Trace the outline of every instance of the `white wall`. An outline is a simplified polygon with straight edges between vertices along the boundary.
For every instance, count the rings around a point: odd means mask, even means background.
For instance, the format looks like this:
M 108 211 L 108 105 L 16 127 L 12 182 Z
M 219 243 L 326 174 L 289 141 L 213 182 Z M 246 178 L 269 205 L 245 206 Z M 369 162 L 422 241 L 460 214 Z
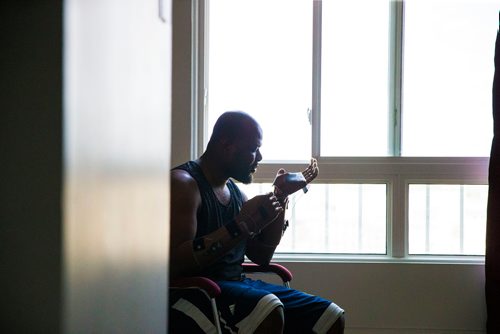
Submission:
M 281 262 L 291 270 L 294 275 L 292 286 L 299 289 L 331 299 L 346 310 L 346 333 L 481 333 L 485 333 L 486 313 L 484 290 L 484 265 L 472 264 L 441 264 L 361 263 L 315 263 Z
M 165 333 L 167 326 L 167 308 L 169 220 L 169 196 L 171 89 L 171 32 L 170 1 L 164 0 L 164 22 L 159 17 L 159 0 L 67 0 L 65 4 L 65 74 L 65 110 L 64 125 L 65 147 L 64 222 L 64 333 Z

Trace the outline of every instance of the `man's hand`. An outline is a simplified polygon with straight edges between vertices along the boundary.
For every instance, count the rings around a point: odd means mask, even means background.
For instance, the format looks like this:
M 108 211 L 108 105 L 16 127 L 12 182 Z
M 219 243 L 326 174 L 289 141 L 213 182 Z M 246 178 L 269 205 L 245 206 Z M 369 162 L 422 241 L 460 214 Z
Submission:
M 236 217 L 236 220 L 240 222 L 243 221 L 246 223 L 248 230 L 250 234 L 257 234 L 265 227 L 277 218 L 280 213 L 284 211 L 276 197 L 271 192 L 263 195 L 258 195 L 244 203 L 240 212 Z
M 303 188 L 313 180 L 316 178 L 319 173 L 319 168 L 318 168 L 316 159 L 312 158 L 309 166 L 302 172 L 294 173 L 287 172 L 283 169 L 279 170 L 273 184 L 275 188 L 274 194 L 280 198 L 283 198 Z

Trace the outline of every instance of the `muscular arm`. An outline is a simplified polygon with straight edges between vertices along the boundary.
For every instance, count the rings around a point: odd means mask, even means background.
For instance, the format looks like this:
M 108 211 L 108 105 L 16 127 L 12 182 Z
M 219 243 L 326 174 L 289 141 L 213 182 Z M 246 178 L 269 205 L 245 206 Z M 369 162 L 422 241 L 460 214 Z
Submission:
M 268 265 L 274 254 L 276 248 L 280 242 L 283 233 L 285 222 L 285 213 L 288 203 L 288 198 L 286 197 L 280 200 L 280 204 L 283 210 L 277 217 L 276 220 L 264 228 L 261 233 L 254 238 L 248 241 L 246 254 L 249 259 L 253 262 L 260 265 Z
M 236 226 L 241 233 L 237 236 L 231 235 L 227 228 L 223 227 L 195 241 L 197 226 L 197 211 L 201 204 L 201 198 L 196 181 L 186 172 L 181 170 L 173 170 L 171 176 L 171 242 L 170 247 L 171 269 L 172 277 L 176 277 L 186 275 L 195 275 L 202 269 L 208 266 L 214 262 L 248 235 L 246 227 L 241 224 Z
M 249 235 L 265 228 L 282 210 L 275 198 L 265 195 L 257 196 L 250 201 L 246 202 L 239 215 L 235 217 L 234 221 L 206 235 L 196 239 L 197 221 L 197 212 L 201 205 L 201 198 L 196 181 L 187 172 L 180 170 L 173 170 L 171 176 L 171 243 L 170 247 L 171 261 L 171 272 L 173 278 L 184 275 L 194 275 L 204 268 L 212 264 Z
M 266 265 L 270 262 L 281 239 L 283 228 L 285 221 L 285 213 L 284 211 L 278 215 L 277 219 L 270 224 L 256 237 L 248 240 L 246 254 L 249 259 L 253 262 L 260 265 Z

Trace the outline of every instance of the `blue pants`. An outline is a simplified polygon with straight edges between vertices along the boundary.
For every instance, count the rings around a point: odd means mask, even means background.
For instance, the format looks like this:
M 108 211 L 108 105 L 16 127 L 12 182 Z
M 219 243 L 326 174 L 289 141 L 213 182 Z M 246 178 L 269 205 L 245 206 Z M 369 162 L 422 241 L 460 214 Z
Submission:
M 217 281 L 223 293 L 217 299 L 217 306 L 219 310 L 222 332 L 227 333 L 252 333 L 274 308 L 283 307 L 285 318 L 285 333 L 325 333 L 344 312 L 340 307 L 325 299 L 279 285 L 272 284 L 258 280 L 246 278 L 240 281 Z M 197 309 L 190 307 L 174 307 L 169 318 L 170 328 L 184 326 L 183 333 L 210 333 L 213 329 L 203 318 L 203 313 L 207 319 L 211 319 L 210 305 L 202 293 L 196 296 L 182 297 L 180 301 L 189 300 L 193 305 L 197 305 Z M 186 331 L 189 321 L 194 329 Z M 178 301 L 176 305 L 182 305 Z

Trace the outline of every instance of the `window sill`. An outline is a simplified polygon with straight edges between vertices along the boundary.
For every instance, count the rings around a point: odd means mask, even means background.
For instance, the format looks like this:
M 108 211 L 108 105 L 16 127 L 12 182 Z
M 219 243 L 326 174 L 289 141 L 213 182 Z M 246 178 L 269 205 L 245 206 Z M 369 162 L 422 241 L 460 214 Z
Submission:
M 281 262 L 300 262 L 323 263 L 384 263 L 407 264 L 469 264 L 485 265 L 485 256 L 462 256 L 426 255 L 414 255 L 400 258 L 392 257 L 385 255 L 370 255 L 346 254 L 294 253 L 275 253 L 272 261 Z

